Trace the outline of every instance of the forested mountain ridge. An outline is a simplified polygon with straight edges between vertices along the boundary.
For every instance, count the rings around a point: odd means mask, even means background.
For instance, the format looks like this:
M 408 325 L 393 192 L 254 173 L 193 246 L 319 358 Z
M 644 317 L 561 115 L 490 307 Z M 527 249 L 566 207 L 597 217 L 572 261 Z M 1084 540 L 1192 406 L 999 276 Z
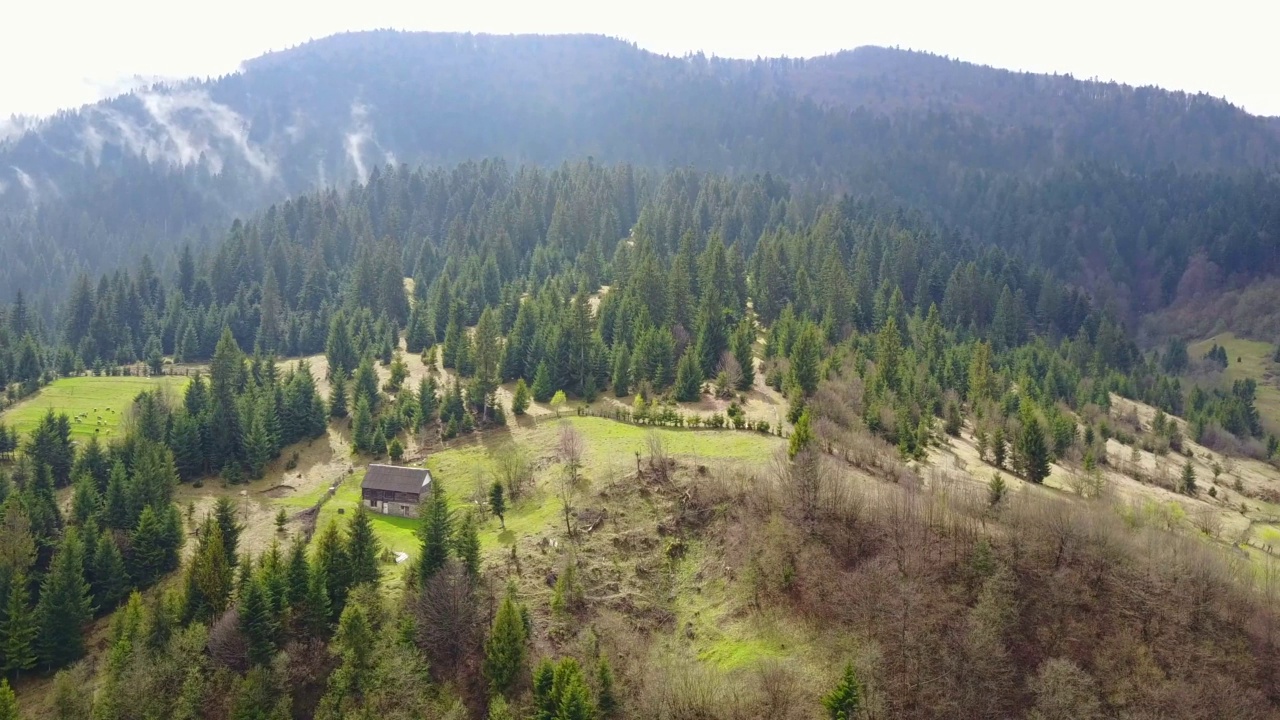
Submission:
M 169 266 L 182 239 L 201 241 L 203 229 L 220 236 L 231 218 L 308 189 L 362 180 L 381 163 L 438 164 L 490 156 L 547 166 L 588 157 L 652 167 L 684 166 L 729 173 L 769 173 L 825 192 L 844 191 L 910 203 L 982 236 L 992 229 L 967 210 L 977 192 L 998 181 L 1035 193 L 1056 170 L 1093 162 L 1127 176 L 1175 166 L 1182 172 L 1272 168 L 1280 154 L 1280 136 L 1273 124 L 1213 98 L 984 68 L 919 53 L 870 48 L 815 59 L 750 61 L 658 56 L 621 41 L 595 36 L 482 36 L 385 31 L 334 36 L 252 60 L 238 73 L 216 79 L 148 88 L 42 121 L 0 143 L 0 285 L 24 288 L 45 317 L 78 272 L 118 266 L 147 251 L 161 268 Z

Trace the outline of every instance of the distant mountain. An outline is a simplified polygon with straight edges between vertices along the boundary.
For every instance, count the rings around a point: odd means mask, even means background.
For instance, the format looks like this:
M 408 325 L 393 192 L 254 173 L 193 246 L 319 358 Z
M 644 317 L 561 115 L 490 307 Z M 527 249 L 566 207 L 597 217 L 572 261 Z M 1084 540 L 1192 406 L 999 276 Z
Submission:
M 31 127 L 10 129 L 0 154 L 0 287 L 61 288 L 78 272 L 114 267 L 141 253 L 152 253 L 162 265 L 180 242 L 223 227 L 231 217 L 313 188 L 365 180 L 374 167 L 387 163 L 432 164 L 495 156 L 545 166 L 585 157 L 653 166 L 688 165 L 721 172 L 773 174 L 821 189 L 873 194 L 930 208 L 954 205 L 957 177 L 969 172 L 1033 179 L 1065 165 L 1096 162 L 1131 173 L 1175 165 L 1182 170 L 1234 171 L 1246 167 L 1274 167 L 1280 156 L 1280 131 L 1274 119 L 1258 118 L 1215 98 L 986 68 L 920 53 L 870 47 L 809 60 L 729 60 L 656 55 L 619 40 L 596 36 L 488 36 L 381 31 L 334 36 L 248 61 L 239 73 L 208 81 L 158 85 L 46 119 Z

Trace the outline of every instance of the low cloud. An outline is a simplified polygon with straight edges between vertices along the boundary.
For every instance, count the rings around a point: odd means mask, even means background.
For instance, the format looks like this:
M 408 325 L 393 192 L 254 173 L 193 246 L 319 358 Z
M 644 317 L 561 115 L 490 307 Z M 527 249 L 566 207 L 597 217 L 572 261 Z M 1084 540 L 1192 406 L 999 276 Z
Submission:
M 368 177 L 368 171 L 363 159 L 363 145 L 372 140 L 372 132 L 368 123 L 368 109 L 364 104 L 357 101 L 352 104 L 351 113 L 352 129 L 345 134 L 344 144 L 348 158 L 354 167 L 360 182 L 364 183 Z
M 134 94 L 143 112 L 142 118 L 109 104 L 96 105 L 85 111 L 85 125 L 79 134 L 83 147 L 95 164 L 100 163 L 103 147 L 111 141 L 137 154 L 145 154 L 151 161 L 161 161 L 180 167 L 198 163 L 203 156 L 214 173 L 222 172 L 228 153 L 240 156 L 265 180 L 274 180 L 278 175 L 275 162 L 266 152 L 249 141 L 249 122 L 228 106 L 215 102 L 202 90 L 168 88 L 163 90 L 141 91 Z

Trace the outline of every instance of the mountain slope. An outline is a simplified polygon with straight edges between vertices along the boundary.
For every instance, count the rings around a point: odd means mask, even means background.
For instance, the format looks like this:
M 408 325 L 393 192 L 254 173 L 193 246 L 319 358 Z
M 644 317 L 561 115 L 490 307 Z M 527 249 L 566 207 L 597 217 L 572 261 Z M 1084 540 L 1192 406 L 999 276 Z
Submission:
M 116 267 L 145 252 L 165 266 L 181 242 L 291 194 L 365 178 L 381 163 L 447 163 L 489 156 L 546 165 L 587 157 L 652 166 L 688 165 L 731 173 L 769 172 L 819 188 L 886 197 L 950 215 L 967 204 L 965 172 L 1026 180 L 1080 162 L 1099 162 L 1131 173 L 1174 164 L 1187 171 L 1272 166 L 1280 155 L 1280 135 L 1272 123 L 1206 97 L 994 70 L 918 53 L 868 48 L 805 61 L 674 58 L 649 53 L 621 41 L 595 36 L 483 36 L 382 31 L 335 36 L 249 61 L 239 73 L 207 81 L 149 88 L 47 119 L 0 144 L 0 282 L 4 287 L 49 288 L 37 302 L 45 312 L 77 273 Z

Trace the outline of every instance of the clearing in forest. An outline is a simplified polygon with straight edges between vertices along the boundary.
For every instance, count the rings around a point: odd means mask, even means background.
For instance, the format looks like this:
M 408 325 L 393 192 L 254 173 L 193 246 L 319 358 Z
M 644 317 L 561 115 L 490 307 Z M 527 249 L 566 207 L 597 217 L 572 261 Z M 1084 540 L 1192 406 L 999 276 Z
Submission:
M 122 425 L 128 408 L 139 393 L 158 387 L 166 388 L 178 400 L 189 378 L 176 376 L 140 377 L 87 376 L 64 378 L 56 380 L 0 415 L 0 422 L 15 428 L 25 437 L 36 426 L 49 409 L 67 414 L 71 421 L 72 440 L 85 441 L 95 436 L 104 441 L 122 434 Z
M 559 483 L 563 470 L 558 448 L 563 422 L 578 432 L 583 441 L 582 486 L 577 490 L 575 512 L 602 511 L 596 490 L 622 478 L 635 469 L 638 454 L 647 458 L 649 432 L 661 439 L 669 455 L 694 468 L 735 464 L 759 469 L 766 466 L 784 442 L 775 436 L 743 431 L 658 428 L 632 425 L 607 419 L 568 415 L 558 420 L 553 417 L 535 422 L 526 416 L 505 429 L 482 432 L 452 441 L 445 449 L 429 453 L 425 464 L 448 493 L 457 520 L 466 512 L 479 512 L 481 548 L 488 560 L 510 553 L 510 546 L 518 543 L 521 552 L 534 552 L 539 543 L 558 542 L 565 531 Z M 419 549 L 418 520 L 376 514 L 370 516 L 384 549 L 416 559 Z M 317 533 L 335 519 L 343 527 L 360 502 L 364 467 L 344 476 L 334 495 L 322 504 L 316 523 Z M 488 488 L 511 472 L 520 472 L 525 478 L 520 496 L 509 500 L 504 527 L 487 509 Z M 293 513 L 315 505 L 328 487 L 306 482 L 306 492 L 282 492 L 270 502 Z M 389 581 L 399 581 L 401 567 L 386 566 Z
M 1222 373 L 1228 388 L 1234 380 L 1253 379 L 1257 382 L 1257 394 L 1255 403 L 1264 427 L 1268 432 L 1280 433 L 1280 389 L 1277 385 L 1276 363 L 1272 360 L 1275 347 L 1268 343 L 1240 338 L 1229 332 L 1225 332 L 1189 346 L 1188 353 L 1192 360 L 1200 360 L 1216 344 L 1224 348 L 1229 361 Z

